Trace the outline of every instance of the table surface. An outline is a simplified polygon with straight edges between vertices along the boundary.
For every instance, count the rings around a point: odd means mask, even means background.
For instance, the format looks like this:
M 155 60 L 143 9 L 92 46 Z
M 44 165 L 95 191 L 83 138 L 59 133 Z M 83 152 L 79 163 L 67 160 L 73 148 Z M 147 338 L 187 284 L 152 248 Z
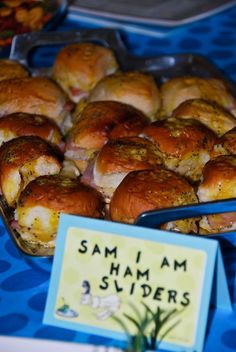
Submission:
M 159 54 L 192 53 L 204 55 L 222 70 L 231 80 L 236 81 L 236 6 L 215 16 L 177 28 L 165 29 L 158 27 L 140 26 L 98 19 L 93 19 L 83 16 L 71 9 L 56 30 L 71 30 L 83 28 L 112 27 L 119 28 L 129 50 L 136 55 L 149 56 L 155 56 Z M 50 271 L 38 266 L 32 261 L 27 260 L 19 253 L 0 219 L 0 236 L 1 240 L 0 251 L 0 335 L 48 339 L 115 346 L 119 347 L 119 342 L 113 340 L 48 326 L 42 324 L 42 320 L 50 277 Z M 211 310 L 204 350 L 206 352 L 229 352 L 236 351 L 236 313 L 234 308 L 234 312 L 219 311 Z M 236 300 L 236 259 L 236 253 L 235 244 L 223 247 L 223 253 L 231 297 L 235 308 Z M 47 57 L 45 61 L 51 59 Z M 4 352 L 0 347 L 0 352 Z

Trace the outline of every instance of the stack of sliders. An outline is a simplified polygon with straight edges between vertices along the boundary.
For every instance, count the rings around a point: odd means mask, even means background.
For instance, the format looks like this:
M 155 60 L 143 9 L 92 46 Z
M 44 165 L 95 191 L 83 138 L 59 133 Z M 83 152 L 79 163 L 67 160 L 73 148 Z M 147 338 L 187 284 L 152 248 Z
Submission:
M 52 248 L 55 244 L 59 216 L 61 212 L 132 224 L 141 213 L 150 210 L 236 197 L 236 103 L 226 83 L 218 79 L 188 76 L 172 78 L 158 87 L 152 75 L 140 72 L 122 72 L 112 50 L 96 44 L 82 42 L 66 46 L 60 50 L 53 64 L 51 77 L 31 77 L 26 68 L 15 62 L 4 59 L 0 63 L 0 182 L 2 196 L 14 215 L 12 226 L 26 242 Z M 210 234 L 236 229 L 236 212 L 175 221 L 163 224 L 161 228 L 181 233 Z

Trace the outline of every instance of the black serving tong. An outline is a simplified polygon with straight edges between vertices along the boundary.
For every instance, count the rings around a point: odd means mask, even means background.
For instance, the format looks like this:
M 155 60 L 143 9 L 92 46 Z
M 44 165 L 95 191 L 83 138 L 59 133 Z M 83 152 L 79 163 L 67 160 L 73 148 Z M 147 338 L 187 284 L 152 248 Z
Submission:
M 164 223 L 177 220 L 197 217 L 205 215 L 224 213 L 232 212 L 236 212 L 236 198 L 229 198 L 231 199 L 220 200 L 195 204 L 181 206 L 156 210 L 148 211 L 141 214 L 136 220 L 135 225 L 144 227 L 153 228 L 157 228 Z M 236 235 L 236 230 L 235 230 L 224 233 L 217 234 L 214 236 L 223 236 L 226 234 Z

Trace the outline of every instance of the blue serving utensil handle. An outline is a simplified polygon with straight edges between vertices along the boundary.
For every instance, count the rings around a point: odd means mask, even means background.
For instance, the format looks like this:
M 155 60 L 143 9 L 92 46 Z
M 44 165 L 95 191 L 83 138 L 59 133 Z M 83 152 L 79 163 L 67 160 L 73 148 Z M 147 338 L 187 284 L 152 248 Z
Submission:
M 141 214 L 136 220 L 135 225 L 140 226 L 151 228 L 158 228 L 161 224 L 172 221 L 183 219 L 196 217 L 206 215 L 231 212 L 236 212 L 236 198 L 231 198 L 224 200 L 207 202 L 196 204 L 187 205 L 157 210 L 148 211 Z

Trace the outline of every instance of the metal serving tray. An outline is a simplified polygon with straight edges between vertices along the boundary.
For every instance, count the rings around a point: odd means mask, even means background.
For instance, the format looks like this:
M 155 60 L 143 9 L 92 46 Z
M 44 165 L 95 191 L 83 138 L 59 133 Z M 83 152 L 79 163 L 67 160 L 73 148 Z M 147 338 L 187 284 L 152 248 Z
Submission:
M 170 78 L 185 75 L 196 75 L 205 78 L 213 77 L 227 80 L 233 94 L 236 96 L 236 86 L 226 78 L 224 74 L 214 65 L 202 56 L 187 54 L 164 55 L 153 57 L 140 57 L 132 55 L 127 49 L 118 31 L 110 29 L 83 30 L 66 32 L 37 32 L 21 35 L 14 37 L 10 54 L 10 59 L 16 60 L 27 67 L 32 75 L 50 75 L 50 67 L 45 67 L 43 62 L 38 67 L 32 66 L 30 58 L 34 49 L 38 47 L 43 48 L 50 54 L 53 46 L 62 46 L 66 44 L 84 41 L 97 43 L 111 48 L 114 52 L 120 65 L 122 70 L 126 71 L 131 70 L 135 70 L 151 73 L 159 84 Z M 185 217 L 192 217 L 207 214 L 223 212 L 236 211 L 236 199 L 232 199 L 225 201 L 209 202 L 206 204 L 198 204 L 181 207 L 170 210 L 166 210 L 142 214 L 137 221 L 136 225 L 151 227 L 160 223 L 159 216 L 165 222 Z M 31 259 L 36 263 L 38 259 L 50 259 L 53 255 L 53 250 L 43 248 L 39 246 L 31 246 L 25 243 L 17 232 L 11 228 L 10 223 L 14 212 L 8 206 L 0 196 L 0 205 L 1 215 L 3 219 L 7 230 L 22 254 Z M 218 234 L 217 238 L 224 237 L 224 234 Z M 163 218 L 163 212 L 168 215 Z

